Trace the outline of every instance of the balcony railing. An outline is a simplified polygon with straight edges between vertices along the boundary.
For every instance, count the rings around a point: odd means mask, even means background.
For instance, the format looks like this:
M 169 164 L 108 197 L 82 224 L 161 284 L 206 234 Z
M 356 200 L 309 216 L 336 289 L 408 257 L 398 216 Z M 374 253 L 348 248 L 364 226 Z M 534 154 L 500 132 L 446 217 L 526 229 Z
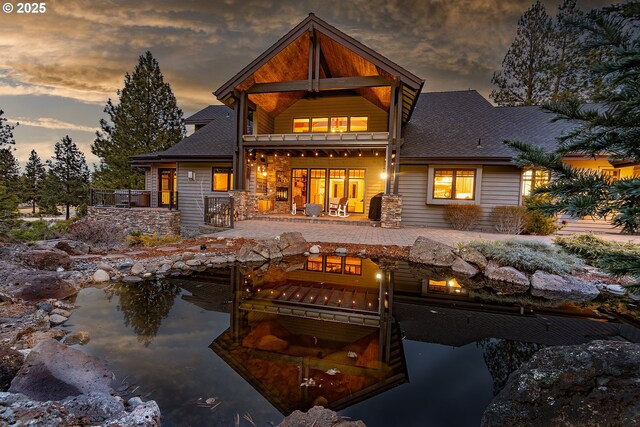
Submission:
M 372 143 L 384 143 L 389 140 L 389 132 L 345 132 L 343 133 L 306 133 L 284 134 L 271 134 L 243 135 L 243 142 L 264 143 L 283 143 L 306 142 L 312 142 L 314 141 L 332 143 L 354 143 L 363 142 Z
M 152 192 L 148 190 L 126 189 L 109 190 L 99 189 L 90 189 L 90 205 L 100 207 L 137 208 L 166 207 L 171 210 L 178 209 L 178 192 L 162 191 L 157 192 L 155 200 L 152 200 Z
M 220 197 L 204 196 L 204 223 L 216 227 L 229 228 L 233 228 L 235 218 L 234 199 L 231 197 Z

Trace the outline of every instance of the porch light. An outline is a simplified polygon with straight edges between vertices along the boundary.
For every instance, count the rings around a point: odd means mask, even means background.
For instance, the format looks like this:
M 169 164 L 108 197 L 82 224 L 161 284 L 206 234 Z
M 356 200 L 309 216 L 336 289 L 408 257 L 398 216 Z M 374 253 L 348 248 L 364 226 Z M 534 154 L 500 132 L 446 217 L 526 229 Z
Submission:
M 378 156 L 380 154 L 377 152 L 375 152 L 375 156 Z
M 315 152 L 315 156 L 318 156 L 318 152 Z
M 345 158 L 348 154 L 346 151 L 344 154 Z
M 330 154 L 330 157 L 333 157 L 333 154 Z
M 386 172 L 382 172 L 380 175 L 380 177 L 382 180 L 386 180 L 387 178 L 387 174 Z
M 362 155 L 362 153 L 359 153 L 358 156 L 361 157 Z
M 381 280 L 382 278 L 382 274 L 379 272 L 375 274 L 377 275 L 375 276 L 377 280 Z
M 290 153 L 287 153 L 288 158 L 290 155 Z
M 304 157 L 304 153 L 301 153 L 301 157 Z

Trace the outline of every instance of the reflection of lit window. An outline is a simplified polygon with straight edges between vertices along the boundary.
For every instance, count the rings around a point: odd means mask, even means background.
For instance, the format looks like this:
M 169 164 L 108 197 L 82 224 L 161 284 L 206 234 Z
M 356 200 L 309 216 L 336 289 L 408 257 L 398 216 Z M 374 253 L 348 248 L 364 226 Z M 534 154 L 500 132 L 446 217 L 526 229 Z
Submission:
M 293 119 L 293 132 L 296 133 L 304 133 L 309 132 L 309 121 L 308 117 L 303 119 Z
M 348 129 L 348 118 L 346 117 L 332 117 L 331 120 L 331 132 L 335 133 L 338 132 L 346 132 Z
M 446 199 L 469 200 L 474 199 L 475 177 L 475 170 L 459 170 L 455 169 L 445 170 L 439 169 L 434 171 L 433 194 L 433 199 Z
M 327 256 L 326 259 L 326 264 L 325 271 L 328 273 L 342 273 L 342 257 L 338 256 Z
M 323 270 L 323 265 L 322 258 L 318 257 L 312 258 L 313 257 L 308 257 L 307 262 L 307 270 L 310 271 L 317 271 L 322 272 Z
M 462 288 L 455 278 L 453 278 L 446 280 L 436 280 L 428 279 L 428 290 L 432 292 L 451 294 L 457 294 L 466 295 L 466 289 Z
M 351 117 L 350 120 L 350 131 L 353 132 L 363 132 L 368 130 L 368 117 Z
M 312 132 L 328 132 L 329 129 L 328 124 L 328 118 L 324 117 L 326 118 L 313 118 L 312 121 Z
M 358 257 L 345 257 L 345 274 L 354 275 L 362 275 L 362 259 Z
M 233 174 L 231 168 L 213 168 L 212 191 L 228 191 L 232 189 L 233 178 Z
M 620 179 L 620 169 L 611 168 L 605 167 L 600 167 L 599 169 L 602 174 L 611 178 L 612 182 L 613 181 Z
M 549 182 L 549 175 L 546 170 L 534 169 L 523 170 L 522 179 L 522 196 L 529 196 L 534 189 L 539 186 L 545 184 Z

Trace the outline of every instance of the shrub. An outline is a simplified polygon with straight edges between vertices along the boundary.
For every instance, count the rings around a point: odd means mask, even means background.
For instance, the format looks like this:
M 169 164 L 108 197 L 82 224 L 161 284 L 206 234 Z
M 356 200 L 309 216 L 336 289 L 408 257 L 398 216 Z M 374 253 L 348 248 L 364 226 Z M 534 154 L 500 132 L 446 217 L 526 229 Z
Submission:
M 525 208 L 521 206 L 496 206 L 492 209 L 491 217 L 495 224 L 495 228 L 499 233 L 506 234 L 520 234 L 525 230 L 526 218 L 527 213 Z
M 79 205 L 76 210 L 76 217 L 78 218 L 82 218 L 86 217 L 88 213 L 88 209 L 87 204 L 83 203 Z
M 160 236 L 156 234 L 150 235 L 146 235 L 139 232 L 131 232 L 126 238 L 127 242 L 132 246 L 138 245 L 149 246 L 157 246 L 169 243 L 177 242 L 181 240 L 180 236 L 170 235 Z
M 558 226 L 554 217 L 548 217 L 544 215 L 538 211 L 527 211 L 526 216 L 526 222 L 525 227 L 526 231 L 530 234 L 537 235 L 548 235 L 553 233 L 558 230 Z
M 10 230 L 13 237 L 19 240 L 26 241 L 32 241 L 53 239 L 62 237 L 67 231 L 67 227 L 71 221 L 56 221 L 48 222 L 41 219 L 40 220 L 29 222 L 21 222 L 19 226 Z
M 481 218 L 482 213 L 482 209 L 480 205 L 470 204 L 446 204 L 444 211 L 444 218 L 455 230 L 467 230 L 471 229 L 477 225 Z
M 554 243 L 558 245 L 568 252 L 576 255 L 595 266 L 600 266 L 600 262 L 606 257 L 616 253 L 640 254 L 640 246 L 632 243 L 623 243 L 625 244 L 611 242 L 597 237 L 592 234 L 580 234 L 567 237 L 558 237 L 554 239 Z
M 92 244 L 100 245 L 109 248 L 120 246 L 124 241 L 124 234 L 120 227 L 107 221 L 98 221 L 85 218 L 68 225 L 68 235 L 70 238 Z
M 555 274 L 567 274 L 580 268 L 582 265 L 581 261 L 573 255 L 565 253 L 559 251 L 551 245 L 541 242 L 537 242 L 517 240 L 516 239 L 505 241 L 477 241 L 469 243 L 470 246 L 478 250 L 489 259 L 494 261 L 503 266 L 511 266 L 522 271 L 533 273 L 537 270 L 540 270 Z

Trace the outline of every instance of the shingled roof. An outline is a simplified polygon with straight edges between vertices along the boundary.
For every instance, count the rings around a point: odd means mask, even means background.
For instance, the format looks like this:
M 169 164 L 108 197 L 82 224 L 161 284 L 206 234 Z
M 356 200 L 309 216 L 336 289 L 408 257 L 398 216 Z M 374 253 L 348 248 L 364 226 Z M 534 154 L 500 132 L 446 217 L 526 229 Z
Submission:
M 575 125 L 565 121 L 551 122 L 554 115 L 536 106 L 516 107 L 494 107 L 475 90 L 467 91 L 423 93 L 419 98 L 412 120 L 404 127 L 404 144 L 401 150 L 401 159 L 448 160 L 481 160 L 488 159 L 509 161 L 515 153 L 502 142 L 506 139 L 517 139 L 537 145 L 549 150 L 554 149 L 557 145 L 556 139 Z M 481 148 L 478 147 L 479 139 Z

